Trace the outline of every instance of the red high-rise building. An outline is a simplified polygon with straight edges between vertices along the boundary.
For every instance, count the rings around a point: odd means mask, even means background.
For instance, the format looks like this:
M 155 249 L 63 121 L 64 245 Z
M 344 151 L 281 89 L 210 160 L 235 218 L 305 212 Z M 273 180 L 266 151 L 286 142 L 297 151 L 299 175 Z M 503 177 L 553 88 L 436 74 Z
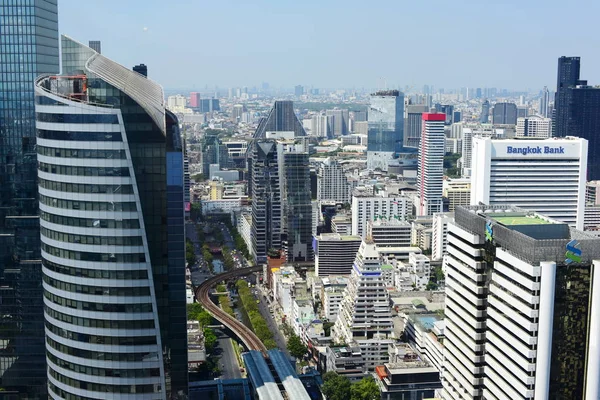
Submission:
M 198 92 L 191 92 L 190 95 L 190 103 L 189 103 L 191 108 L 196 108 L 200 106 L 200 104 L 201 94 Z

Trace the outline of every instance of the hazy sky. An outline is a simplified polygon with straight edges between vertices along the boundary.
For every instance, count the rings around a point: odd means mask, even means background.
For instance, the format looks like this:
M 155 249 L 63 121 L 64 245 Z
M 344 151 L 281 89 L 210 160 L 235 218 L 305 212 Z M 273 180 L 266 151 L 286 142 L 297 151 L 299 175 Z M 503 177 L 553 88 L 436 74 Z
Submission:
M 103 54 L 128 67 L 142 62 L 148 65 L 150 77 L 167 88 L 188 88 L 252 86 L 267 82 L 273 87 L 291 87 L 297 84 L 319 87 L 371 88 L 429 84 L 450 89 L 464 86 L 521 89 L 556 86 L 556 58 L 561 55 L 578 55 L 582 57 L 582 78 L 600 85 L 600 30 L 599 25 L 600 1 L 594 0 L 323 0 L 59 0 L 59 31 L 85 43 L 91 39 L 101 39 Z

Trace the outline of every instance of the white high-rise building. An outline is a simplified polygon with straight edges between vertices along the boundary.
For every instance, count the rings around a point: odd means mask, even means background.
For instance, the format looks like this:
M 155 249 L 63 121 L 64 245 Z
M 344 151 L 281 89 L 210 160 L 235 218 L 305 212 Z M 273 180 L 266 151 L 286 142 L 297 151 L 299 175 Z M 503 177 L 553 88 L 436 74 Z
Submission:
M 596 269 L 600 267 L 600 239 L 533 212 L 513 207 L 483 205 L 457 208 L 454 222 L 449 223 L 449 232 L 446 283 L 445 334 L 442 371 L 444 400 L 506 399 L 515 400 L 570 399 L 598 399 L 600 394 L 600 287 L 600 275 Z
M 531 117 L 519 118 L 517 119 L 516 132 L 516 138 L 537 138 L 541 139 L 550 138 L 552 131 L 552 118 L 544 118 L 537 116 L 529 116 Z
M 380 365 L 388 360 L 388 346 L 394 342 L 392 335 L 393 327 L 388 293 L 385 281 L 382 275 L 380 255 L 375 244 L 371 241 L 363 241 L 357 253 L 352 272 L 341 303 L 338 317 L 334 326 L 333 333 L 335 342 L 342 342 L 352 346 L 360 347 L 365 363 L 365 368 L 369 371 L 373 371 L 377 365 Z
M 390 220 L 406 221 L 411 212 L 411 202 L 410 198 L 403 196 L 388 197 L 385 195 L 366 195 L 355 193 L 352 199 L 352 235 L 358 235 L 365 239 L 367 231 L 367 225 L 369 221 L 381 220 L 385 221 Z
M 543 140 L 495 140 L 487 138 L 474 138 L 473 143 L 473 164 L 478 166 L 472 170 L 471 181 L 471 204 L 512 205 L 539 212 L 554 219 L 565 222 L 578 229 L 583 229 L 584 219 L 588 142 L 584 139 L 568 137 Z
M 185 305 L 184 212 L 184 156 L 177 117 L 165 109 L 162 88 L 152 81 L 112 61 L 64 35 L 61 40 L 63 76 L 40 76 L 35 82 L 40 236 L 44 298 L 45 340 L 48 377 L 48 398 L 53 399 L 170 399 L 180 396 L 188 390 Z M 89 81 L 88 91 L 81 92 Z
M 443 161 L 445 146 L 444 126 L 446 114 L 440 113 L 422 113 L 422 119 L 423 123 L 421 140 L 419 145 L 418 162 L 417 182 L 418 196 L 415 200 L 416 212 L 417 216 L 427 216 L 442 211 L 443 181 Z
M 328 158 L 320 164 L 317 176 L 317 201 L 332 201 L 342 203 L 349 203 L 349 190 L 347 178 L 341 165 L 336 160 Z
M 584 223 L 584 230 L 587 231 L 592 232 L 596 235 L 600 235 L 600 181 L 587 182 L 586 189 L 586 199 Z
M 432 232 L 432 242 L 431 246 L 432 250 L 432 260 L 437 261 L 442 260 L 446 252 L 447 247 L 448 225 L 454 218 L 454 213 L 436 213 L 433 215 Z
M 185 108 L 186 106 L 186 97 L 178 94 L 177 95 L 173 95 L 168 97 L 167 102 L 167 108 L 172 111 L 175 112 L 179 112 Z
M 461 173 L 463 177 L 469 177 L 471 173 L 472 159 L 472 141 L 475 136 L 486 137 L 491 137 L 495 136 L 494 130 L 492 124 L 471 124 L 465 126 L 462 130 L 462 144 Z

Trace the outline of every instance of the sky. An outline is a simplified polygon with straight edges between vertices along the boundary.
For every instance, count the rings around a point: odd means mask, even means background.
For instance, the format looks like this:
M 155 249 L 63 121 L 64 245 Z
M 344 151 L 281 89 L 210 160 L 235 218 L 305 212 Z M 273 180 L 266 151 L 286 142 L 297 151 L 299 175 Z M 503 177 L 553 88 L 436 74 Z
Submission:
M 519 90 L 537 90 L 545 86 L 555 88 L 557 58 L 562 55 L 582 57 L 581 78 L 600 85 L 600 33 L 597 17 L 600 13 L 600 1 L 594 0 L 343 0 L 59 0 L 59 31 L 79 41 L 102 40 L 102 54 L 128 67 L 141 63 L 148 65 L 149 77 L 169 89 L 203 89 L 209 87 L 259 86 L 266 81 L 273 88 L 289 88 L 299 84 L 319 88 L 375 88 L 411 86 L 420 90 L 424 84 L 447 89 L 463 87 L 495 87 Z

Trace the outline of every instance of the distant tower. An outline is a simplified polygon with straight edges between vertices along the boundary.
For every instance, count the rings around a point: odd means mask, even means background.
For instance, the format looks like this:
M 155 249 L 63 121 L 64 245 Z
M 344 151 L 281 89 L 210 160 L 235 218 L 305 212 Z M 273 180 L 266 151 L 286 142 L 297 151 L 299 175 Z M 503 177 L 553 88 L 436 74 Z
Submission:
M 568 125 L 567 121 L 568 119 L 569 102 L 573 92 L 567 89 L 577 86 L 580 77 L 580 57 L 567 57 L 563 56 L 558 59 L 557 84 L 557 90 L 555 94 L 555 102 L 554 106 L 555 112 L 555 120 L 554 124 L 553 135 L 559 137 L 564 137 L 571 134 L 567 129 Z
M 422 124 L 422 114 L 429 111 L 429 107 L 426 105 L 419 104 L 417 105 L 407 105 L 405 110 L 404 129 L 404 145 L 408 147 L 418 148 L 421 136 Z
M 295 96 L 299 97 L 303 95 L 304 93 L 304 87 L 302 85 L 299 85 L 295 86 Z
M 445 152 L 445 145 L 444 126 L 446 115 L 442 113 L 424 113 L 422 116 L 422 134 L 419 146 L 417 179 L 418 195 L 415 199 L 417 202 L 417 216 L 430 216 L 438 212 L 442 212 L 443 180 L 443 159 Z
M 490 104 L 488 100 L 486 99 L 482 104 L 482 109 L 480 117 L 480 122 L 483 123 L 488 123 L 489 121 Z
M 148 76 L 148 70 L 146 65 L 144 64 L 138 64 L 140 65 L 135 65 L 132 70 L 146 77 Z
M 317 201 L 325 201 L 327 200 L 339 203 L 347 203 L 350 201 L 349 196 L 348 180 L 341 165 L 334 159 L 328 158 L 321 163 L 318 169 L 317 182 Z
M 368 131 L 367 154 L 367 168 L 373 170 L 378 168 L 387 172 L 388 166 L 388 162 L 394 158 L 394 156 L 403 150 L 404 132 L 404 94 L 396 90 L 383 90 L 371 94 L 370 99 L 370 104 L 368 112 Z
M 495 103 L 493 110 L 493 124 L 507 124 L 516 125 L 517 119 L 517 108 L 516 104 L 512 103 Z
M 261 120 L 254 134 L 254 139 L 264 139 L 267 131 L 292 131 L 295 133 L 295 137 L 306 136 L 306 133 L 300 122 L 295 114 L 293 103 L 292 101 L 276 101 L 267 118 Z
M 101 41 L 97 40 L 90 40 L 89 43 L 89 47 L 98 53 L 102 54 L 101 53 Z
M 539 113 L 542 117 L 547 118 L 550 116 L 549 111 L 549 106 L 550 94 L 548 89 L 545 85 L 544 87 L 540 98 Z

